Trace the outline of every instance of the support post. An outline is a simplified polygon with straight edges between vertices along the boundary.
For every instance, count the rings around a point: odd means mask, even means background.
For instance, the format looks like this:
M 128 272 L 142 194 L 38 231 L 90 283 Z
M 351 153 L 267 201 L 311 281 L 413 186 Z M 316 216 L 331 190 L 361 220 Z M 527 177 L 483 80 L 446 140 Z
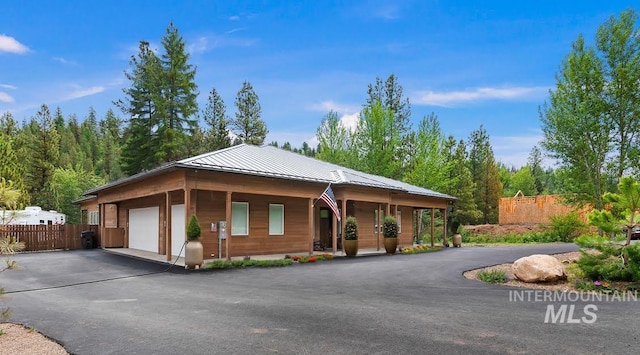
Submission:
M 308 207 L 308 230 L 310 242 L 309 249 L 309 255 L 313 255 L 314 233 L 314 213 L 313 198 L 309 198 Z
M 172 227 L 171 229 L 172 222 L 170 193 L 165 191 L 165 218 L 166 222 L 165 229 L 165 241 L 166 261 L 172 261 Z
M 431 208 L 431 247 L 434 247 L 435 243 L 435 209 L 433 208 Z
M 443 246 L 445 246 L 448 244 L 447 239 L 447 208 L 443 208 L 445 209 L 442 209 L 443 221 Z
M 225 249 L 226 247 L 226 260 L 230 260 L 230 241 L 232 234 L 232 203 L 231 205 L 232 192 L 228 191 L 226 193 L 226 206 L 225 210 L 226 230 Z
M 333 253 L 335 254 L 337 251 L 337 232 L 338 228 L 337 225 L 338 221 L 336 216 L 333 213 L 331 214 L 332 218 L 332 237 Z
M 378 204 L 377 217 L 377 221 L 376 219 L 375 223 L 377 227 L 376 229 L 376 233 L 377 251 L 381 250 L 380 249 L 380 233 L 382 228 L 381 223 L 380 223 L 382 219 L 381 220 L 382 209 L 381 204 Z
M 346 218 L 347 199 L 343 196 L 342 202 L 341 219 L 341 234 L 340 232 L 341 238 L 341 246 L 342 246 L 341 250 L 343 255 L 344 255 L 344 229 Z

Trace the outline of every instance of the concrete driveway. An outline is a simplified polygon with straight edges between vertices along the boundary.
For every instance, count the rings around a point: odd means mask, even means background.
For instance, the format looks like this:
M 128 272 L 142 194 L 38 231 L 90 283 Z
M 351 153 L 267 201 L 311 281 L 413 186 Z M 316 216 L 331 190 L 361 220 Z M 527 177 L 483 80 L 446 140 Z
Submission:
M 544 323 L 548 304 L 560 307 L 561 302 L 510 301 L 510 292 L 523 290 L 487 284 L 463 278 L 462 272 L 476 267 L 506 262 L 534 253 L 553 253 L 576 250 L 574 245 L 547 245 L 543 246 L 449 249 L 436 253 L 339 259 L 315 264 L 302 264 L 284 268 L 234 270 L 186 273 L 182 268 L 165 271 L 166 266 L 110 254 L 100 250 L 24 254 L 14 257 L 24 269 L 2 273 L 0 283 L 9 293 L 7 303 L 13 310 L 12 321 L 30 326 L 59 341 L 69 352 L 77 354 L 335 354 L 585 354 L 636 354 L 640 323 L 638 302 L 597 301 L 596 322 L 571 324 Z M 577 320 L 584 316 L 583 309 L 591 300 L 563 303 L 575 306 Z

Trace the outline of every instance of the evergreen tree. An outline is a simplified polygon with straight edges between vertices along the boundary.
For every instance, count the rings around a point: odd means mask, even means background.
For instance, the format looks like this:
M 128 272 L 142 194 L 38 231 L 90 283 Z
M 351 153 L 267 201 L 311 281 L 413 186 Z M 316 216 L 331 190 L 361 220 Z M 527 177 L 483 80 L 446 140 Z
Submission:
M 262 145 L 268 132 L 265 122 L 261 118 L 261 109 L 257 95 L 249 82 L 245 81 L 242 86 L 237 95 L 235 103 L 237 110 L 236 115 L 236 119 L 232 121 L 232 125 L 234 132 L 238 139 L 247 144 L 258 145 Z
M 445 178 L 448 183 L 443 191 L 444 192 L 458 198 L 454 203 L 452 212 L 450 215 L 451 221 L 456 221 L 463 225 L 475 223 L 482 217 L 482 214 L 477 208 L 473 193 L 476 186 L 468 166 L 467 148 L 463 139 L 456 143 L 454 137 L 450 135 L 445 144 L 445 173 Z
M 33 198 L 31 202 L 45 209 L 55 209 L 55 202 L 52 194 L 49 188 L 50 179 L 58 162 L 59 154 L 59 136 L 54 126 L 54 123 L 47 105 L 42 105 L 36 115 L 31 121 L 29 125 L 28 151 L 24 152 L 28 154 L 23 160 L 26 164 L 26 174 L 25 183 L 28 193 Z
M 502 189 L 499 172 L 489 140 L 489 136 L 482 125 L 479 129 L 471 133 L 469 140 L 470 151 L 469 156 L 469 164 L 471 175 L 476 184 L 474 191 L 474 198 L 475 202 L 482 214 L 481 219 L 475 222 L 484 223 L 497 223 L 498 218 L 498 203 L 502 193 Z
M 210 127 L 204 134 L 204 141 L 205 151 L 209 152 L 229 147 L 231 146 L 231 139 L 229 135 L 229 130 L 228 126 L 230 121 L 226 113 L 226 107 L 223 100 L 214 87 L 210 93 L 208 99 L 207 104 L 203 113 L 203 118 L 206 124 Z
M 380 101 L 382 107 L 390 111 L 393 118 L 393 131 L 397 132 L 400 142 L 396 147 L 395 153 L 403 170 L 410 164 L 409 155 L 410 150 L 411 123 L 410 125 L 411 108 L 409 99 L 403 97 L 403 88 L 398 82 L 397 77 L 392 73 L 384 82 L 377 76 L 375 85 L 369 84 L 367 92 L 368 96 L 366 106 L 371 107 L 376 101 Z
M 80 161 L 85 171 L 90 171 L 95 173 L 95 167 L 99 160 L 99 142 L 98 144 L 99 131 L 97 119 L 95 110 L 91 107 L 90 107 L 88 115 L 80 125 L 80 137 L 79 144 L 83 159 Z
M 162 122 L 162 107 L 158 105 L 161 100 L 162 78 L 162 68 L 159 60 L 149 46 L 148 42 L 140 41 L 138 57 L 132 56 L 130 63 L 132 68 L 130 72 L 124 72 L 127 79 L 131 81 L 131 87 L 124 89 L 126 99 L 115 102 L 129 118 L 128 126 L 125 130 L 121 159 L 122 168 L 126 175 L 130 175 L 156 167 L 161 161 L 157 155 L 158 142 L 157 131 Z
M 542 194 L 544 190 L 544 171 L 542 167 L 542 154 L 538 146 L 534 146 L 531 151 L 528 158 L 528 165 L 530 168 L 531 175 L 534 177 L 535 194 L 538 195 Z
M 162 83 L 161 97 L 158 103 L 160 123 L 157 130 L 158 142 L 155 153 L 158 160 L 162 163 L 177 160 L 186 157 L 186 148 L 188 140 L 198 126 L 195 118 L 198 108 L 196 100 L 198 93 L 195 79 L 196 69 L 188 62 L 189 56 L 185 48 L 185 42 L 171 22 L 161 42 L 164 50 L 160 60 Z
M 107 181 L 114 181 L 124 176 L 120 164 L 120 143 L 122 138 L 121 127 L 121 119 L 117 117 L 111 109 L 107 111 L 107 112 L 104 118 L 100 123 L 101 151 L 101 157 L 99 167 L 99 171 L 96 175 L 101 176 L 107 179 Z

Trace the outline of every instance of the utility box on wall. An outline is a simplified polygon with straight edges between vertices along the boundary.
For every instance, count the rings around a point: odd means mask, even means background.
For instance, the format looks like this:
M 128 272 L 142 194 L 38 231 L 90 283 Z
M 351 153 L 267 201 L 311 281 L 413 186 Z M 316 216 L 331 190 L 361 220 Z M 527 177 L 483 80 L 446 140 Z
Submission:
M 218 224 L 218 235 L 219 239 L 226 239 L 227 237 L 227 232 L 226 221 L 220 221 Z

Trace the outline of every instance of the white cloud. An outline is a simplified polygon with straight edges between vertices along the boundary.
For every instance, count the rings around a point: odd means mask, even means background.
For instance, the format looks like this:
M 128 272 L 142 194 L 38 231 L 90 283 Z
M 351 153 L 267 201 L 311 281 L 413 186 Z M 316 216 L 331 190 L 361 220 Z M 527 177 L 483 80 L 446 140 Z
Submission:
M 481 87 L 470 90 L 445 92 L 425 91 L 418 91 L 411 97 L 411 102 L 417 105 L 425 105 L 447 107 L 453 107 L 460 104 L 489 100 L 537 100 L 542 98 L 548 93 L 548 87 L 537 86 L 531 87 L 509 87 L 501 88 Z
M 0 52 L 5 52 L 19 54 L 23 54 L 29 51 L 29 48 L 19 42 L 14 38 L 4 34 L 0 34 Z
M 225 34 L 231 34 L 236 32 L 243 31 L 247 28 L 243 27 L 240 27 L 238 28 L 234 28 L 225 32 Z
M 12 103 L 15 101 L 13 97 L 8 94 L 4 92 L 0 91 L 0 102 L 11 103 Z
M 533 147 L 537 145 L 540 146 L 540 142 L 543 140 L 543 136 L 540 131 L 536 131 L 529 135 L 509 136 L 494 136 L 490 138 L 491 144 L 496 160 L 504 164 L 508 167 L 520 168 L 523 166 L 527 165 L 529 156 Z M 552 166 L 553 162 L 551 159 L 543 158 L 543 166 Z
M 98 94 L 106 90 L 104 86 L 93 86 L 85 89 L 78 89 L 72 92 L 66 96 L 65 100 L 71 100 L 84 97 L 93 95 Z
M 319 103 L 312 104 L 307 108 L 313 111 L 326 112 L 333 111 L 339 113 L 346 113 L 351 114 L 355 112 L 360 112 L 360 106 L 356 105 L 336 103 L 335 101 L 331 100 L 327 100 Z
M 341 124 L 346 128 L 352 132 L 354 132 L 357 127 L 358 123 L 360 119 L 360 115 L 358 112 L 351 114 L 344 114 L 340 119 Z
M 236 21 L 240 19 L 240 16 L 236 15 L 232 15 L 234 16 L 231 16 L 227 19 L 230 21 Z
M 76 65 L 78 64 L 74 61 L 65 59 L 66 58 L 60 57 L 53 57 L 52 60 L 59 62 L 66 65 Z
M 5 89 L 16 90 L 17 88 L 16 86 L 8 84 L 0 84 L 0 87 Z
M 223 35 L 209 35 L 205 36 L 201 36 L 189 42 L 191 43 L 188 47 L 188 53 L 202 53 L 216 48 L 227 47 L 249 47 L 255 44 L 256 40 L 252 39 L 241 38 Z M 237 28 L 235 32 L 242 30 Z

